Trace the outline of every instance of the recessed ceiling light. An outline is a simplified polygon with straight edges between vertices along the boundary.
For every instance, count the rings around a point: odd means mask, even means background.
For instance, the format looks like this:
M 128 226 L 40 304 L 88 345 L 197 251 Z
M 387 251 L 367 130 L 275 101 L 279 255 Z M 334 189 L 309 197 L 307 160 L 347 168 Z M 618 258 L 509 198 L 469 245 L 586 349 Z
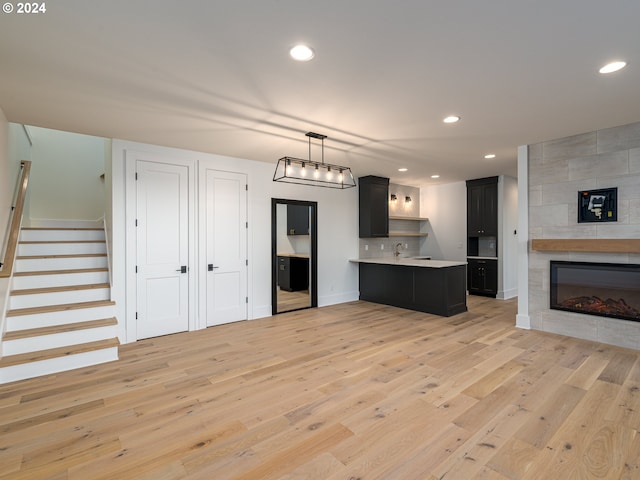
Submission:
M 398 171 L 401 172 L 405 172 L 409 170 L 406 168 L 399 168 Z
M 445 118 L 443 120 L 444 123 L 454 123 L 458 122 L 461 118 L 460 116 L 452 115 L 453 116 L 448 116 Z
M 616 71 L 620 70 L 626 66 L 626 62 L 622 61 L 614 61 L 616 62 L 612 62 L 605 65 L 599 69 L 599 73 L 605 74 L 610 73 L 616 72 Z
M 486 159 L 492 159 L 496 157 L 496 154 L 488 154 L 483 157 Z
M 297 45 L 291 48 L 289 52 L 292 58 L 297 61 L 305 62 L 310 60 L 314 58 L 314 51 L 310 47 L 300 44 L 302 45 Z
M 440 175 L 436 174 L 430 176 L 432 177 L 430 178 L 435 179 L 440 178 Z

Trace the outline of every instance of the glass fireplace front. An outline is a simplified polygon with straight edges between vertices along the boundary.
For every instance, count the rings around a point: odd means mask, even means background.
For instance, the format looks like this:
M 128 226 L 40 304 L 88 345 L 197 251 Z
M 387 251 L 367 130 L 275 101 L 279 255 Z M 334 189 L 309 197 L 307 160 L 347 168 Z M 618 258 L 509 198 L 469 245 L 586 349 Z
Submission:
M 560 310 L 636 321 L 640 321 L 640 265 L 581 262 L 551 261 L 550 308 Z

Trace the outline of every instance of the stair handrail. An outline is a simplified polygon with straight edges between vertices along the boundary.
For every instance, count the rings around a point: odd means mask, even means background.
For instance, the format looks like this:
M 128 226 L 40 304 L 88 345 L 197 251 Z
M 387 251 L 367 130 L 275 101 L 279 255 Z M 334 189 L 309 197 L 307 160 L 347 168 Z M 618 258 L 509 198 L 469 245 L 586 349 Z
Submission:
M 11 218 L 11 222 L 9 230 L 9 235 L 4 254 L 4 259 L 0 266 L 0 278 L 11 276 L 13 269 L 17 246 L 19 237 L 24 205 L 27 191 L 31 166 L 32 161 L 23 160 L 21 163 L 21 171 L 18 177 L 18 182 L 17 193 L 15 197 L 15 201 L 12 206 Z

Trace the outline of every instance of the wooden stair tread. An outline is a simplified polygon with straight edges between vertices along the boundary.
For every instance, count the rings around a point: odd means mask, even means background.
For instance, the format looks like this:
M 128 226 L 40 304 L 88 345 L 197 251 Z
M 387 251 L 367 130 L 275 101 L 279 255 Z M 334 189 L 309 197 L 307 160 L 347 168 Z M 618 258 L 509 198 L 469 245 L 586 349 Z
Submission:
M 43 241 L 20 241 L 19 243 L 20 245 L 49 244 L 74 244 L 97 243 L 106 243 L 106 240 L 45 240 Z
M 109 270 L 105 267 L 101 267 L 99 268 L 78 269 L 58 270 L 36 271 L 18 272 L 14 272 L 14 277 L 19 276 L 26 276 L 49 275 L 70 274 L 81 273 L 104 272 Z
M 23 256 L 17 256 L 16 258 L 20 260 L 41 259 L 64 258 L 71 258 L 94 257 L 105 257 L 108 255 L 105 253 L 91 253 L 87 254 L 59 254 L 45 255 Z
M 68 346 L 14 355 L 6 356 L 0 359 L 0 368 L 56 358 L 82 353 L 110 348 L 119 346 L 120 342 L 117 338 L 103 340 Z
M 117 321 L 115 317 L 107 318 L 80 322 L 58 325 L 6 332 L 3 336 L 3 341 L 15 340 L 19 339 L 36 337 L 46 335 L 56 334 L 101 327 L 117 325 Z
M 79 309 L 106 306 L 111 306 L 115 305 L 115 302 L 108 300 L 102 300 L 98 301 L 84 302 L 75 303 L 25 308 L 9 310 L 6 315 L 8 317 L 36 314 Z
M 64 286 L 45 287 L 39 288 L 26 289 L 12 290 L 10 293 L 11 296 L 16 296 L 37 294 L 61 292 L 72 291 L 86 290 L 110 288 L 109 283 L 100 283 L 96 284 L 87 284 Z
M 44 231 L 48 230 L 57 231 L 61 230 L 66 231 L 94 231 L 99 230 L 101 231 L 105 229 L 99 227 L 22 227 L 21 230 L 38 231 Z

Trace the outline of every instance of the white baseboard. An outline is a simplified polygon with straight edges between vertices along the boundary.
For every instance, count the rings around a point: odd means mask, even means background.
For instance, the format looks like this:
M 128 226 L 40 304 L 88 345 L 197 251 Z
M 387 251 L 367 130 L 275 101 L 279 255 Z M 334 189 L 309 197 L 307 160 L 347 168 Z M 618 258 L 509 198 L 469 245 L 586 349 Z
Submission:
M 519 296 L 518 295 L 518 288 L 513 288 L 515 289 L 511 289 L 499 292 L 498 293 L 496 298 L 503 300 L 505 300 Z
M 530 330 L 531 329 L 530 318 L 528 315 L 517 314 L 516 317 L 516 327 L 518 328 Z
M 264 318 L 272 316 L 272 309 L 270 304 L 268 305 L 263 305 L 258 307 L 254 307 L 252 313 L 252 314 L 249 318 L 249 320 Z
M 319 297 L 318 300 L 318 306 L 320 307 L 350 302 L 359 300 L 359 291 L 352 291 L 354 292 L 349 292 Z

